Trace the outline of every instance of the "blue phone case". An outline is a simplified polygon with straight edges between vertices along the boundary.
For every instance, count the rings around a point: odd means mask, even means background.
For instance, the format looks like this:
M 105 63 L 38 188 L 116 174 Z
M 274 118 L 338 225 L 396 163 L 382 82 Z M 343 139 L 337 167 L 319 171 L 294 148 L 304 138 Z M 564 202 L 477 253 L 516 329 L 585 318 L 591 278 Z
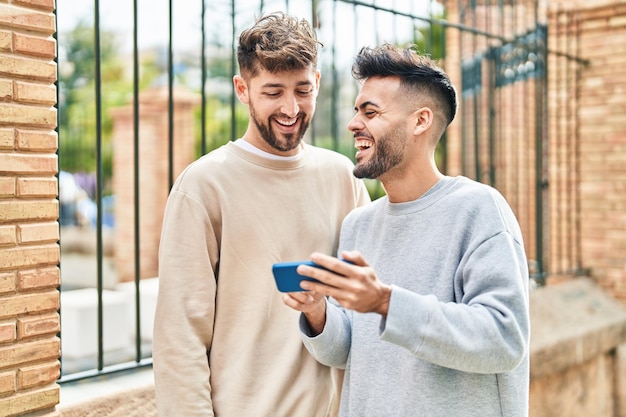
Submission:
M 274 275 L 277 287 L 280 292 L 295 292 L 306 291 L 300 287 L 300 281 L 305 280 L 315 282 L 319 282 L 312 278 L 300 275 L 296 271 L 297 266 L 303 264 L 324 269 L 326 269 L 310 261 L 297 261 L 295 262 L 287 262 L 277 263 L 272 266 L 272 271 Z

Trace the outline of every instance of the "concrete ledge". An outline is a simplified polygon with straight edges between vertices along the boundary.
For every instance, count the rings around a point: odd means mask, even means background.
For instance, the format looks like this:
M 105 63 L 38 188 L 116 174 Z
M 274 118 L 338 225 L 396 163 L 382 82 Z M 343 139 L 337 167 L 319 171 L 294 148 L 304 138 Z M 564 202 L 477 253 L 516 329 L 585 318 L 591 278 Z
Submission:
M 589 278 L 578 278 L 572 281 L 556 285 L 531 290 L 530 301 L 531 329 L 530 358 L 530 372 L 531 378 L 557 373 L 576 366 L 619 347 L 626 341 L 626 308 L 606 293 Z
M 104 416 L 111 417 L 151 417 L 156 416 L 156 407 L 153 383 L 145 386 L 122 391 L 97 398 L 98 399 L 78 403 L 61 407 L 57 407 L 61 417 L 100 417 Z

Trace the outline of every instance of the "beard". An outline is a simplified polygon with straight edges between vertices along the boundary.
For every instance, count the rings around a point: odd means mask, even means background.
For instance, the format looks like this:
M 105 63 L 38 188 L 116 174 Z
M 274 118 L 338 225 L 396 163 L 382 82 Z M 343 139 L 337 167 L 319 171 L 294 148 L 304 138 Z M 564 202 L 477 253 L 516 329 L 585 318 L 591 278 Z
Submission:
M 353 175 L 358 178 L 378 179 L 381 176 L 400 164 L 403 160 L 406 147 L 406 141 L 403 134 L 397 128 L 388 134 L 383 136 L 375 141 L 376 145 L 374 151 L 367 161 L 361 162 L 357 162 L 353 170 Z
M 274 117 L 280 117 L 280 114 L 275 114 L 270 116 L 265 124 L 258 117 L 253 105 L 250 102 L 249 106 L 251 119 L 257 128 L 264 140 L 273 148 L 279 151 L 289 151 L 298 147 L 309 126 L 310 119 L 307 119 L 305 114 L 301 113 L 297 116 L 301 119 L 300 127 L 298 131 L 288 134 L 280 134 L 280 138 L 272 129 L 271 124 L 271 119 Z

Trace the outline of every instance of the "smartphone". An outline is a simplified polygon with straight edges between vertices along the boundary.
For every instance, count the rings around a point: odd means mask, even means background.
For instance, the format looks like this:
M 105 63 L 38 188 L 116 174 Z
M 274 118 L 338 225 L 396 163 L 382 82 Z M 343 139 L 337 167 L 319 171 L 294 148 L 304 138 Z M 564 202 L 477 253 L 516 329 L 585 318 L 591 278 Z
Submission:
M 274 275 L 277 287 L 280 292 L 295 292 L 306 291 L 300 286 L 300 282 L 304 280 L 315 282 L 319 282 L 318 280 L 305 276 L 301 275 L 296 272 L 296 268 L 302 264 L 325 269 L 327 269 L 310 261 L 298 261 L 294 262 L 287 262 L 277 263 L 272 266 L 272 271 Z

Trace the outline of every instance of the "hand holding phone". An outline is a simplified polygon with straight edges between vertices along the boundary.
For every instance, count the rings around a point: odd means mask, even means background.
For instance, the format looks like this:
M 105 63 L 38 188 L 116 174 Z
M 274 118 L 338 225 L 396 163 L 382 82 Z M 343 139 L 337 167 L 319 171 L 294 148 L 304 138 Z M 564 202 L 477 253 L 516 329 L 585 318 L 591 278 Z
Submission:
M 277 263 L 272 266 L 272 271 L 274 275 L 277 287 L 280 292 L 294 292 L 307 291 L 300 287 L 300 282 L 304 280 L 315 282 L 319 282 L 319 280 L 298 274 L 296 270 L 298 266 L 302 264 L 323 269 L 327 269 L 310 261 L 296 261 L 294 262 L 287 262 Z

